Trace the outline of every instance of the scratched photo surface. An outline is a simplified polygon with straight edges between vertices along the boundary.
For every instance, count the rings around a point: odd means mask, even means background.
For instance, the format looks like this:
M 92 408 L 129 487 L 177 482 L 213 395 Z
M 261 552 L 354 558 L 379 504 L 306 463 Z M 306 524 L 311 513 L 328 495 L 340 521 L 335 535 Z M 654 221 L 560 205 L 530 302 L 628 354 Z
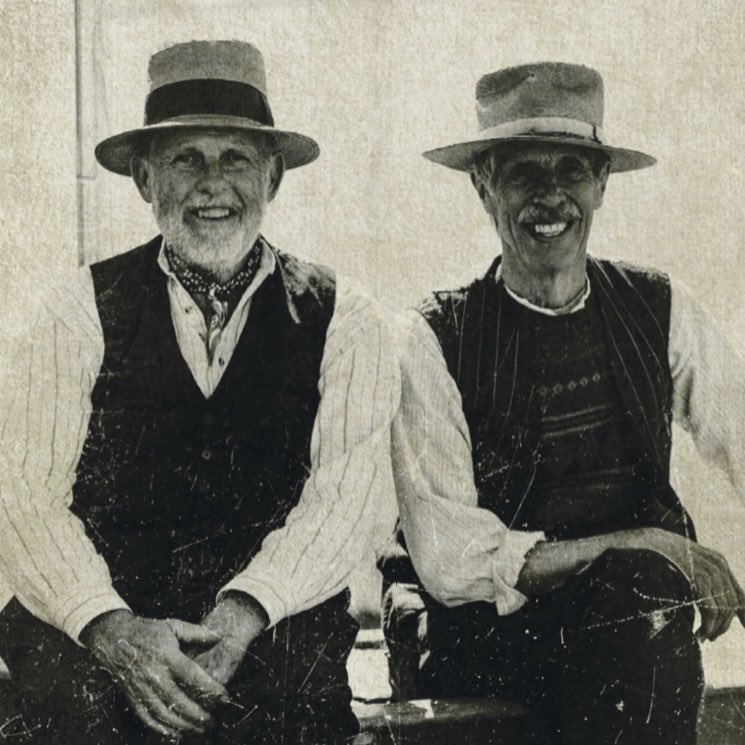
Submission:
M 435 288 L 456 288 L 483 274 L 502 248 L 466 174 L 442 168 L 422 158 L 421 152 L 477 134 L 473 89 L 482 74 L 512 65 L 548 59 L 585 64 L 602 73 L 605 87 L 605 130 L 611 142 L 650 153 L 658 160 L 653 168 L 611 176 L 602 207 L 595 216 L 588 249 L 594 257 L 652 265 L 689 288 L 737 350 L 745 348 L 745 150 L 745 14 L 736 0 L 582 2 L 396 0 L 128 0 L 40 0 L 31 4 L 5 0 L 0 8 L 0 94 L 3 245 L 0 284 L 5 309 L 0 364 L 12 369 L 12 344 L 29 332 L 29 320 L 47 299 L 46 291 L 85 264 L 119 254 L 152 238 L 158 232 L 151 212 L 129 180 L 107 172 L 96 163 L 92 150 L 102 138 L 140 125 L 147 88 L 147 60 L 167 44 L 197 39 L 235 39 L 254 42 L 264 54 L 272 109 L 278 125 L 311 135 L 321 146 L 318 161 L 286 175 L 277 198 L 270 206 L 261 231 L 273 245 L 352 277 L 393 311 L 413 306 Z M 699 542 L 723 553 L 740 583 L 745 582 L 745 493 L 738 495 L 721 470 L 703 460 L 682 428 L 673 428 L 672 482 L 696 526 Z M 353 651 L 348 670 L 354 694 L 363 700 L 389 697 L 386 662 L 378 643 L 380 581 L 372 555 L 351 575 L 352 611 L 368 630 L 364 648 Z M 736 620 L 726 635 L 702 646 L 707 687 L 728 693 L 745 686 L 745 631 Z M 739 727 L 730 727 L 730 742 L 745 742 L 745 710 Z M 391 530 L 395 519 L 395 496 L 383 499 Z

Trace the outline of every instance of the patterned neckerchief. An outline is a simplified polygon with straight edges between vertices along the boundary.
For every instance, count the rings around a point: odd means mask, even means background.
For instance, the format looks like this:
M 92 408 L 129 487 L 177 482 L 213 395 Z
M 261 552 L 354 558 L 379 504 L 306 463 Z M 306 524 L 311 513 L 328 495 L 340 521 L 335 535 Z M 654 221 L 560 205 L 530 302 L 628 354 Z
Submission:
M 169 266 L 187 291 L 204 295 L 211 301 L 216 300 L 226 301 L 238 294 L 242 294 L 254 279 L 260 263 L 262 253 L 260 240 L 257 240 L 249 252 L 246 262 L 243 268 L 227 282 L 219 283 L 205 277 L 177 256 L 169 246 L 165 246 L 165 253 Z
M 225 283 L 218 283 L 206 278 L 188 265 L 167 246 L 165 248 L 165 255 L 171 269 L 183 287 L 192 295 L 202 295 L 206 297 L 211 313 L 204 313 L 207 324 L 207 335 L 205 340 L 209 359 L 212 361 L 214 353 L 223 330 L 228 320 L 231 307 L 240 296 L 244 293 L 255 277 L 262 257 L 262 242 L 258 238 L 249 252 L 244 266 L 237 274 Z

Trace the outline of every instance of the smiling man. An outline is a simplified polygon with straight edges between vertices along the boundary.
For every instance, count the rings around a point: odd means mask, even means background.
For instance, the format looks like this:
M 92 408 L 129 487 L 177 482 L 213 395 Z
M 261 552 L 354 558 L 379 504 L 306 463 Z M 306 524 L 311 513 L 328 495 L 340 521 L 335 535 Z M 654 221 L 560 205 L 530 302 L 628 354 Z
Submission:
M 398 368 L 378 308 L 325 268 L 274 249 L 259 232 L 265 211 L 277 193 L 285 171 L 314 161 L 319 146 L 309 137 L 275 128 L 267 99 L 262 56 L 254 46 L 239 42 L 192 42 L 169 47 L 152 57 L 144 126 L 107 139 L 95 151 L 106 169 L 132 178 L 144 200 L 150 203 L 162 234 L 145 245 L 90 267 L 77 284 L 49 294 L 33 328 L 14 350 L 14 367 L 3 374 L 0 566 L 13 598 L 0 614 L 0 652 L 10 668 L 11 681 L 2 688 L 3 736 L 30 743 L 128 743 L 185 738 L 206 743 L 338 743 L 357 732 L 345 667 L 358 627 L 348 613 L 347 577 L 370 546 L 383 497 L 390 492 L 389 426 L 398 402 Z
M 693 744 L 703 682 L 698 642 L 724 634 L 736 615 L 745 622 L 743 591 L 722 556 L 696 543 L 691 521 L 669 482 L 672 417 L 691 432 L 701 453 L 724 465 L 738 490 L 745 495 L 744 425 L 745 368 L 688 294 L 658 271 L 593 258 L 586 253 L 594 214 L 603 203 L 609 174 L 652 166 L 654 159 L 642 153 L 608 145 L 602 132 L 603 92 L 601 76 L 584 66 L 540 62 L 484 75 L 476 90 L 480 137 L 424 154 L 433 162 L 469 173 L 481 203 L 495 225 L 502 251 L 485 275 L 463 289 L 436 293 L 407 318 L 401 356 L 402 400 L 393 428 L 394 470 L 402 527 L 397 544 L 380 559 L 385 579 L 385 622 L 393 687 L 399 697 L 489 696 L 529 703 L 551 743 Z M 701 610 L 701 627 L 694 633 L 694 606 Z

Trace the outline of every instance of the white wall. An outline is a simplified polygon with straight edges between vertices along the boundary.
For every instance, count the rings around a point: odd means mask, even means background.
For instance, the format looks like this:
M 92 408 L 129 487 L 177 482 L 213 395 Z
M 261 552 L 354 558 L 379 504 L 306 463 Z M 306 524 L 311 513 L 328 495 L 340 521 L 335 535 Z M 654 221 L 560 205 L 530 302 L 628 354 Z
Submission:
M 745 343 L 745 273 L 743 266 L 745 71 L 745 18 L 738 0 L 700 2 L 627 0 L 611 3 L 599 1 L 413 0 L 227 0 L 81 1 L 83 146 L 79 184 L 85 198 L 85 253 L 90 259 L 126 249 L 154 235 L 154 222 L 129 181 L 98 169 L 91 157 L 93 143 L 105 136 L 141 123 L 148 56 L 166 43 L 196 38 L 240 38 L 253 41 L 264 51 L 276 123 L 316 136 L 323 152 L 315 164 L 288 174 L 264 230 L 275 244 L 363 279 L 370 289 L 395 307 L 410 304 L 432 287 L 451 285 L 482 270 L 497 251 L 496 241 L 464 175 L 438 168 L 419 157 L 420 151 L 466 137 L 475 130 L 473 90 L 481 73 L 527 60 L 554 59 L 587 63 L 601 71 L 606 83 L 606 132 L 613 142 L 648 151 L 660 159 L 655 169 L 613 177 L 590 242 L 594 254 L 652 263 L 688 283 L 737 342 Z M 74 9 L 72 1 L 4 2 L 0 24 L 1 81 L 0 120 L 5 146 L 0 153 L 4 200 L 0 212 L 5 238 L 0 285 L 4 297 L 33 264 L 58 273 L 74 266 L 78 256 L 76 208 Z M 745 583 L 745 553 L 741 549 L 745 512 L 725 481 L 701 464 L 682 434 L 677 432 L 674 468 L 676 483 L 699 524 L 701 539 L 724 550 Z M 736 664 L 745 655 L 745 633 L 739 628 L 705 651 L 712 682 L 745 681 Z

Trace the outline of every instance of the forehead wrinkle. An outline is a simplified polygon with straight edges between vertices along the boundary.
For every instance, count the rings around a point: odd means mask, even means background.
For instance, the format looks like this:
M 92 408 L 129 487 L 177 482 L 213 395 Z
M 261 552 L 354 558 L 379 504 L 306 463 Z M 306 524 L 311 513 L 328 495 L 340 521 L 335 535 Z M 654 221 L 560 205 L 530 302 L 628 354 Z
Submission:
M 239 130 L 203 129 L 180 132 L 167 132 L 159 133 L 153 137 L 150 143 L 149 158 L 161 159 L 170 151 L 193 149 L 203 154 L 208 150 L 212 149 L 212 143 L 218 143 L 221 154 L 232 149 L 247 151 L 258 157 L 265 158 L 269 156 L 269 149 L 266 143 Z

